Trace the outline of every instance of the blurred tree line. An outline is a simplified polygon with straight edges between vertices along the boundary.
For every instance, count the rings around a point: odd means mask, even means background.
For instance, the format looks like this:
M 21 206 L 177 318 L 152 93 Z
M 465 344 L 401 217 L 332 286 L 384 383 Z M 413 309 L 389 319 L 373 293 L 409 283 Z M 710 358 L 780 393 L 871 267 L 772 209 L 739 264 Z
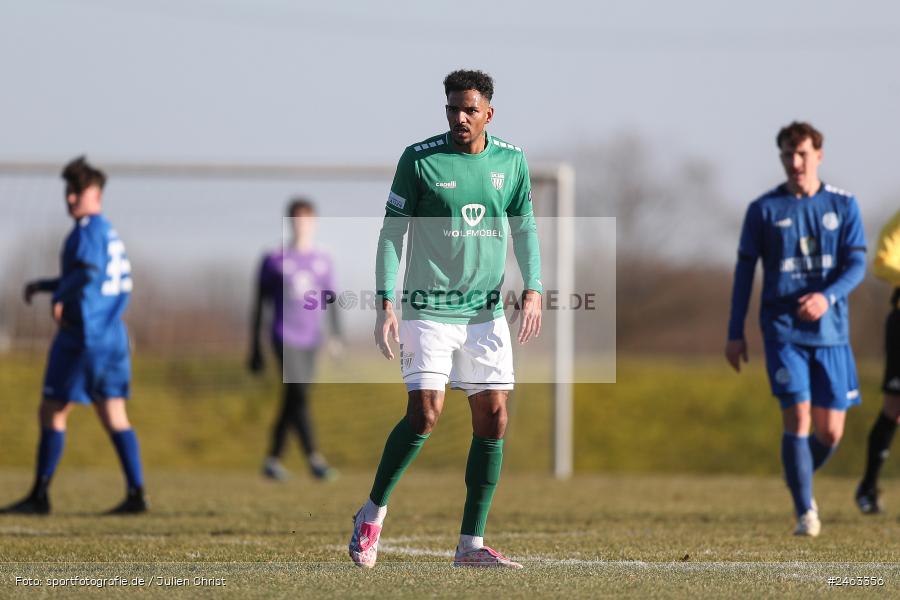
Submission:
M 579 234 L 576 241 L 576 287 L 604 291 L 612 297 L 611 285 L 615 285 L 617 352 L 629 354 L 716 354 L 722 351 L 730 302 L 732 269 L 743 213 L 748 203 L 765 189 L 724 191 L 711 161 L 660 155 L 648 140 L 633 134 L 623 134 L 601 143 L 576 145 L 544 157 L 573 164 L 576 171 L 577 216 L 584 217 L 616 217 L 616 282 L 607 281 L 598 265 L 600 253 L 607 252 L 611 241 Z M 249 309 L 254 276 L 213 258 L 189 267 L 189 275 L 173 285 L 173 275 L 146 256 L 131 255 L 137 285 L 127 317 L 135 346 L 174 353 L 202 351 L 243 354 L 247 340 Z M 22 302 L 21 290 L 27 278 L 57 274 L 60 239 L 24 235 L 0 284 L 0 350 L 12 347 L 44 350 L 53 330 L 45 296 L 39 297 L 31 308 Z M 851 298 L 853 344 L 860 355 L 880 356 L 882 349 L 882 324 L 887 311 L 889 287 L 870 276 Z M 757 320 L 760 280 L 758 275 L 746 328 L 751 348 L 761 351 Z M 580 341 L 611 335 L 599 320 L 581 319 L 576 323 Z M 867 222 L 871 245 L 880 222 Z M 551 265 L 550 247 L 545 264 Z

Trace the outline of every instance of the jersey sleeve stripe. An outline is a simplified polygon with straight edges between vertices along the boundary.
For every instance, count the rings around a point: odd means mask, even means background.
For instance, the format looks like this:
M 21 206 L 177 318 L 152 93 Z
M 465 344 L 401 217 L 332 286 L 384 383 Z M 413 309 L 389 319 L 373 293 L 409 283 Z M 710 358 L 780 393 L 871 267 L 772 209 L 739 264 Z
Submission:
M 411 216 L 397 209 L 390 205 L 386 207 L 388 211 L 397 215 L 405 217 L 409 217 Z

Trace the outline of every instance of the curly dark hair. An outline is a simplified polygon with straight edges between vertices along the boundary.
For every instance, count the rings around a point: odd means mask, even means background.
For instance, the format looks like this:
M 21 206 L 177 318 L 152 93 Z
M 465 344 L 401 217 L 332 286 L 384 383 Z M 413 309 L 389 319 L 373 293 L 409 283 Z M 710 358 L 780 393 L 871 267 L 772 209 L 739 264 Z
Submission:
M 66 182 L 67 192 L 79 194 L 91 186 L 96 184 L 101 190 L 104 188 L 107 178 L 104 172 L 94 167 L 87 162 L 86 156 L 82 155 L 69 162 L 64 168 L 61 174 L 61 178 Z
M 444 81 L 445 95 L 449 95 L 450 91 L 459 91 L 476 90 L 489 101 L 492 99 L 494 88 L 494 83 L 491 76 L 479 70 L 461 70 L 454 71 L 447 75 Z
M 781 148 L 786 142 L 789 148 L 795 148 L 807 138 L 811 139 L 813 147 L 817 150 L 822 149 L 824 138 L 823 134 L 810 124 L 806 122 L 793 121 L 793 122 L 779 130 L 776 139 L 777 147 Z

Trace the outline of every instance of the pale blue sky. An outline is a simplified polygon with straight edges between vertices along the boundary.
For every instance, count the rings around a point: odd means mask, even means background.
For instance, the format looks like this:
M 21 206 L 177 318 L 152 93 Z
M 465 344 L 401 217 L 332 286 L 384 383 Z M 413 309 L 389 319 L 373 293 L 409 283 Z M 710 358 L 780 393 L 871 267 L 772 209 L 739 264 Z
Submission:
M 64 161 L 85 151 L 100 166 L 110 161 L 347 162 L 393 163 L 408 144 L 444 130 L 442 78 L 455 67 L 482 68 L 496 77 L 495 118 L 490 131 L 525 148 L 532 161 L 571 157 L 577 146 L 606 143 L 623 134 L 637 134 L 649 145 L 648 180 L 692 157 L 714 165 L 716 193 L 736 222 L 732 227 L 704 213 L 704 200 L 688 197 L 666 206 L 646 240 L 668 258 L 706 238 L 714 241 L 714 252 L 697 246 L 689 256 L 725 264 L 732 260 L 739 218 L 748 202 L 782 178 L 773 139 L 778 127 L 795 118 L 810 120 L 826 133 L 825 180 L 857 193 L 870 234 L 900 202 L 900 175 L 894 161 L 900 128 L 900 5 L 894 2 L 799 1 L 767 0 L 741 4 L 716 0 L 599 2 L 562 0 L 534 5 L 519 1 L 393 1 L 304 3 L 287 0 L 20 0 L 0 3 L 0 161 Z M 186 287 L 223 268 L 227 282 L 247 283 L 247 294 L 235 289 L 221 300 L 246 305 L 260 250 L 280 244 L 282 207 L 288 195 L 301 191 L 314 195 L 324 216 L 370 216 L 376 228 L 389 182 L 342 185 L 323 183 L 150 181 L 112 177 L 105 209 L 126 240 L 140 286 L 161 283 Z M 70 224 L 63 211 L 60 182 L 55 178 L 0 178 L 0 264 L 6 285 L 16 289 L 29 277 L 52 274 L 55 251 Z M 358 269 L 369 270 L 375 245 L 357 238 L 335 240 L 349 248 Z M 582 164 L 578 177 L 591 176 Z M 351 265 L 342 274 L 352 280 Z
M 777 128 L 793 118 L 808 118 L 826 133 L 825 180 L 858 194 L 869 229 L 900 201 L 900 179 L 893 161 L 900 128 L 900 5 L 891 2 L 767 1 L 740 4 L 713 0 L 600 2 L 562 0 L 537 6 L 511 1 L 301 3 L 285 0 L 211 0 L 138 2 L 121 0 L 37 1 L 0 3 L 0 66 L 5 77 L 0 102 L 0 160 L 66 160 L 83 151 L 102 166 L 108 160 L 288 161 L 394 163 L 405 145 L 444 129 L 442 77 L 459 66 L 484 68 L 496 77 L 494 133 L 525 148 L 532 160 L 570 155 L 575 145 L 606 141 L 623 132 L 636 132 L 651 145 L 659 169 L 693 156 L 713 162 L 729 209 L 738 216 L 748 201 L 781 179 L 773 138 Z M 65 229 L 65 217 L 54 203 L 46 215 L 35 207 L 25 210 L 8 184 L 0 184 L 0 237 L 10 238 L 10 223 L 54 224 L 54 236 Z M 271 213 L 270 227 L 258 229 L 252 251 L 276 238 L 285 195 L 298 186 L 276 186 L 273 197 L 248 199 Z M 114 179 L 108 206 L 111 215 L 146 214 L 147 206 L 124 205 L 123 197 L 149 202 L 154 193 Z M 208 212 L 212 206 L 234 214 L 248 198 L 212 198 L 192 203 L 159 198 L 158 210 Z M 372 216 L 380 214 L 387 182 L 352 193 L 372 197 Z M 337 203 L 325 204 L 323 214 L 340 214 Z M 735 232 L 727 231 L 728 258 Z
M 554 2 L 533 6 L 523 2 L 343 2 L 307 4 L 285 0 L 211 0 L 138 2 L 118 0 L 4 2 L 0 8 L 0 57 L 4 74 L 0 160 L 37 159 L 62 160 L 86 150 L 99 161 L 121 159 L 288 161 L 395 160 L 405 145 L 443 128 L 441 77 L 457 66 L 483 67 L 497 78 L 495 132 L 540 156 L 580 140 L 604 139 L 622 130 L 637 130 L 665 154 L 702 156 L 715 161 L 740 202 L 779 176 L 771 137 L 778 126 L 797 116 L 811 120 L 827 134 L 827 178 L 876 205 L 900 191 L 900 180 L 891 161 L 900 127 L 900 68 L 900 6 L 891 2 L 764 1 L 749 3 L 710 1 Z

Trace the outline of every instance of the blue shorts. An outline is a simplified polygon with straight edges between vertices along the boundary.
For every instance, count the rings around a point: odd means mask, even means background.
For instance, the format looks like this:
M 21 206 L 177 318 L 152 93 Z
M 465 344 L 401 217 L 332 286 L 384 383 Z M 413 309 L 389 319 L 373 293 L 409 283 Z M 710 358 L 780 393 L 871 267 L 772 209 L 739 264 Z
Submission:
M 777 397 L 783 409 L 802 402 L 811 400 L 813 406 L 844 411 L 861 402 L 854 356 L 849 345 L 827 346 L 818 347 L 770 341 L 765 343 L 766 366 L 773 395 Z
M 72 402 L 86 404 L 110 398 L 128 398 L 130 394 L 130 382 L 131 374 L 129 350 L 127 346 L 101 350 L 79 347 L 57 337 L 51 346 L 44 380 L 43 399 L 67 403 Z

